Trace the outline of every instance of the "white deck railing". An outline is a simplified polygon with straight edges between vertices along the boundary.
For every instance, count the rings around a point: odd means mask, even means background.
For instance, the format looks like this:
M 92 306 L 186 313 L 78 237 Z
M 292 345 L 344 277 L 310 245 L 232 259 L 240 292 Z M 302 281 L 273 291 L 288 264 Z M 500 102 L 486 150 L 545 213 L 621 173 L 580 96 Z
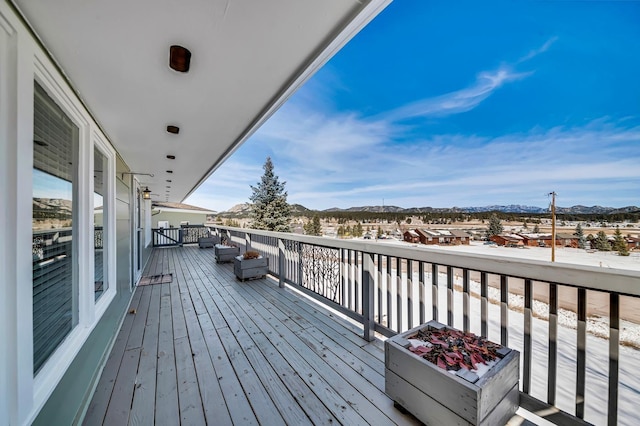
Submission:
M 288 284 L 361 323 L 365 339 L 372 340 L 377 332 L 389 337 L 432 319 L 497 340 L 504 346 L 515 347 L 521 351 L 521 406 L 531 410 L 552 406 L 565 410 L 547 418 L 562 423 L 573 415 L 575 420 L 584 419 L 586 406 L 589 418 L 617 425 L 619 412 L 620 297 L 640 298 L 640 274 L 632 271 L 476 254 L 365 241 L 339 240 L 293 234 L 214 226 L 212 232 L 239 245 L 243 251 L 250 247 L 269 257 L 270 272 L 279 278 L 281 286 Z M 605 300 L 609 307 L 608 336 L 593 344 L 594 351 L 587 352 L 588 300 Z M 558 315 L 562 306 L 575 314 L 575 333 L 559 326 Z M 542 303 L 547 311 L 542 331 L 533 305 Z M 608 365 L 599 369 L 586 366 L 603 353 Z M 640 386 L 624 384 L 636 399 L 640 395 Z M 566 380 L 566 368 L 575 369 L 573 380 Z M 598 376 L 600 385 L 591 380 L 586 387 L 587 377 Z M 558 297 L 568 292 L 574 295 L 565 300 Z M 634 413 L 636 408 L 631 400 L 630 408 Z M 547 354 L 539 354 L 541 345 Z

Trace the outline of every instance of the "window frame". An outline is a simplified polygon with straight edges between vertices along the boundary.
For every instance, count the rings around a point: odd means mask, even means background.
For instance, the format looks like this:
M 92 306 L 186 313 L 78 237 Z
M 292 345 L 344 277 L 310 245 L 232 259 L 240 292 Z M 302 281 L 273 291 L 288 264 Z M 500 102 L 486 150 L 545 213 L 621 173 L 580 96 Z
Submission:
M 45 362 L 37 373 L 33 375 L 33 312 L 32 307 L 24 312 L 21 319 L 28 325 L 29 334 L 21 341 L 25 356 L 29 354 L 29 364 L 31 368 L 30 383 L 24 383 L 26 387 L 32 389 L 33 398 L 30 414 L 30 421 L 37 414 L 55 389 L 116 295 L 115 240 L 115 150 L 108 144 L 95 123 L 63 79 L 59 76 L 54 67 L 42 52 L 36 50 L 33 57 L 31 81 L 31 92 L 18 95 L 31 97 L 30 120 L 33 122 L 34 107 L 33 102 L 35 83 L 39 84 L 78 128 L 78 148 L 77 185 L 74 191 L 78 198 L 76 207 L 78 211 L 74 237 L 77 241 L 77 271 L 78 323 Z M 109 228 L 106 237 L 109 241 L 108 246 L 108 269 L 109 288 L 97 301 L 95 300 L 93 247 L 94 243 L 93 228 L 93 165 L 94 146 L 98 148 L 107 159 L 109 172 L 108 187 L 104 200 Z M 33 148 L 29 165 L 23 166 L 33 169 Z M 31 139 L 33 139 L 33 123 L 31 124 Z M 24 372 L 21 376 L 27 382 L 27 376 Z M 33 183 L 29 181 L 29 187 L 33 188 Z M 31 303 L 33 303 L 33 294 L 31 290 Z
M 106 275 L 108 287 L 106 291 L 96 300 L 94 298 L 94 321 L 99 320 L 102 316 L 114 298 L 117 292 L 116 273 L 116 232 L 115 209 L 115 191 L 116 155 L 114 149 L 109 145 L 98 131 L 94 131 L 92 135 L 91 166 L 92 176 L 95 168 L 93 150 L 98 149 L 107 161 L 104 179 L 105 188 L 103 196 L 103 252 L 105 255 L 105 263 L 107 268 Z M 92 217 L 95 207 L 93 203 L 94 184 L 92 178 L 91 182 L 90 195 L 91 209 Z M 95 277 L 94 255 L 90 256 L 91 268 L 91 276 Z

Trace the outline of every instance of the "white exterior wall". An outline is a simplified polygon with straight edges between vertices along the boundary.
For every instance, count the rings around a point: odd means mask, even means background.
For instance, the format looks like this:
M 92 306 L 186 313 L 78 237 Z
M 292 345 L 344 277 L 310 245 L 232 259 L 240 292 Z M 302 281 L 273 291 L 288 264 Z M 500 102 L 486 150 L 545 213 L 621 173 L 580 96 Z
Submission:
M 1 348 L 0 353 L 0 425 L 22 425 L 31 423 L 58 383 L 102 315 L 113 299 L 116 291 L 115 189 L 115 151 L 44 51 L 40 47 L 7 2 L 0 2 L 0 206 L 0 329 Z M 80 130 L 78 181 L 77 228 L 78 265 L 79 289 L 77 293 L 79 322 L 36 375 L 33 374 L 33 281 L 31 245 L 34 95 L 34 81 L 38 81 Z M 105 197 L 109 202 L 104 216 L 108 231 L 105 237 L 109 242 L 106 253 L 110 261 L 108 266 L 109 288 L 98 301 L 94 303 L 93 226 L 93 146 L 99 147 L 109 161 L 109 177 Z
M 158 221 L 168 221 L 171 227 L 180 227 L 181 221 L 188 221 L 190 225 L 195 225 L 206 224 L 206 220 L 207 214 L 203 213 L 185 212 L 176 212 L 164 210 L 159 213 L 152 216 L 153 228 L 158 228 Z

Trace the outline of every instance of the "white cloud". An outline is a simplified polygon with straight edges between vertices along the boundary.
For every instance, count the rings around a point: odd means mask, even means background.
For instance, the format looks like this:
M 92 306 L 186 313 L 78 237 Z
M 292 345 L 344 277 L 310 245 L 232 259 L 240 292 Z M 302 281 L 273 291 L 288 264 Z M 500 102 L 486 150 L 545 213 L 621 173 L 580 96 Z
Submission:
M 290 202 L 320 209 L 382 203 L 409 206 L 443 206 L 504 203 L 545 204 L 543 195 L 553 190 L 582 204 L 594 204 L 612 198 L 614 190 L 618 204 L 633 204 L 640 189 L 640 127 L 625 127 L 605 119 L 595 120 L 582 127 L 557 127 L 544 131 L 539 129 L 523 134 L 510 134 L 492 138 L 461 135 L 437 135 L 403 144 L 392 143 L 398 129 L 391 123 L 369 121 L 350 114 L 327 116 L 320 114 L 306 114 L 300 105 L 274 117 L 267 132 L 255 134 L 253 143 L 270 145 L 277 174 L 286 181 Z M 203 200 L 193 204 L 224 211 L 235 204 L 247 201 L 251 192 L 249 185 L 256 184 L 262 173 L 262 160 L 251 159 L 252 145 L 247 145 L 217 171 L 190 200 Z
M 558 39 L 557 35 L 556 37 L 552 37 L 545 42 L 541 47 L 532 50 L 527 54 L 518 60 L 517 63 L 522 63 L 534 58 L 542 53 L 546 52 Z
M 492 71 L 486 71 L 478 74 L 474 83 L 469 87 L 442 95 L 417 101 L 383 114 L 384 118 L 391 121 L 398 121 L 418 117 L 442 117 L 469 111 L 476 107 L 498 89 L 507 83 L 523 79 L 530 76 L 533 72 L 515 72 L 504 66 Z
M 469 87 L 438 96 L 417 101 L 382 114 L 386 120 L 397 121 L 420 117 L 442 117 L 469 111 L 475 108 L 497 90 L 508 83 L 524 79 L 530 76 L 534 72 L 517 72 L 510 66 L 504 65 L 493 71 L 485 71 L 478 74 L 474 83 Z M 547 51 L 557 41 L 558 37 L 552 37 L 540 47 L 532 50 L 517 61 L 515 65 L 523 63 Z

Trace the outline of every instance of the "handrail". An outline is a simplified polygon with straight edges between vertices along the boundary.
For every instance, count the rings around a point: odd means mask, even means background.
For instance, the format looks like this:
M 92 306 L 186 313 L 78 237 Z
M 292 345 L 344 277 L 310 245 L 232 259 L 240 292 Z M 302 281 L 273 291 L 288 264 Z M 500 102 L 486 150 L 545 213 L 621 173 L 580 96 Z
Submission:
M 614 268 L 604 268 L 582 265 L 517 258 L 495 255 L 487 255 L 472 253 L 445 251 L 430 247 L 412 246 L 408 247 L 392 244 L 326 238 L 306 235 L 221 226 L 209 227 L 225 230 L 299 242 L 318 246 L 338 248 L 395 257 L 448 266 L 482 271 L 493 274 L 501 274 L 513 277 L 538 281 L 556 283 L 599 291 L 613 292 L 634 297 L 640 297 L 640 272 Z

